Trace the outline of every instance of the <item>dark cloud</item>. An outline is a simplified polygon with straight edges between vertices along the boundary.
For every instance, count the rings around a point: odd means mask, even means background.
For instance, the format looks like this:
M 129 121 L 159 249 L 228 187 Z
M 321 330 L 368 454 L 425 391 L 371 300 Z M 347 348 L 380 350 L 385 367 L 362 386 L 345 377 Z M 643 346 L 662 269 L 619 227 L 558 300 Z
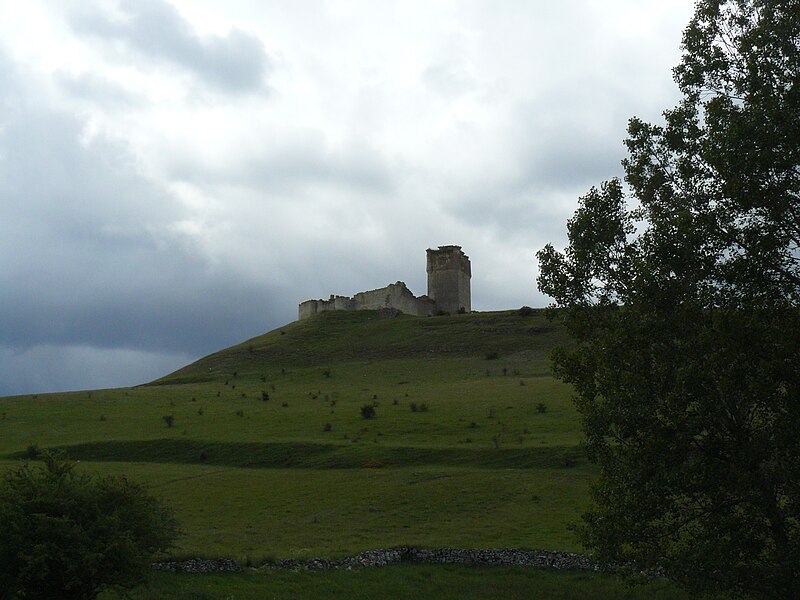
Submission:
M 9 94 L 20 91 L 15 70 L 0 56 L 0 80 L 12 85 L 0 89 L 0 105 L 6 106 L 0 124 L 0 316 L 0 394 L 47 389 L 53 390 L 138 382 L 134 379 L 146 373 L 149 379 L 192 359 L 272 328 L 295 317 L 295 299 L 285 300 L 286 290 L 246 281 L 221 265 L 211 265 L 193 239 L 174 227 L 184 216 L 184 209 L 169 192 L 145 177 L 125 147 L 98 136 L 85 140 L 83 123 L 73 116 L 41 105 L 32 97 L 21 99 Z M 134 361 L 125 377 L 114 381 L 113 376 L 122 374 L 126 357 Z M 74 371 L 77 356 L 89 361 Z M 161 372 L 154 372 L 155 364 L 161 364 Z
M 120 42 L 144 56 L 184 68 L 221 91 L 236 93 L 266 90 L 266 79 L 272 68 L 271 61 L 258 37 L 233 27 L 225 36 L 199 36 L 173 6 L 162 0 L 121 0 L 118 6 L 121 16 L 99 10 L 95 7 L 82 7 L 73 11 L 70 16 L 70 22 L 76 33 L 92 35 L 97 38 L 113 42 Z

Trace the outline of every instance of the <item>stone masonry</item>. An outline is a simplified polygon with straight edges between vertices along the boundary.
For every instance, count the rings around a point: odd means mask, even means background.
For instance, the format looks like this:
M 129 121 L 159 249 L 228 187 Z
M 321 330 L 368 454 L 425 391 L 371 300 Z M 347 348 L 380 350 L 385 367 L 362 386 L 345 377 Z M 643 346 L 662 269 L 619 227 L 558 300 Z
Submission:
M 372 310 L 386 308 L 398 310 L 406 314 L 417 316 L 428 316 L 445 313 L 471 312 L 471 293 L 470 289 L 471 269 L 469 257 L 464 254 L 460 246 L 450 245 L 427 250 L 428 294 L 417 297 L 408 288 L 404 282 L 400 281 L 382 288 L 358 293 L 351 297 L 331 295 L 328 300 L 308 300 L 300 304 L 298 310 L 300 321 L 321 312 L 337 310 Z

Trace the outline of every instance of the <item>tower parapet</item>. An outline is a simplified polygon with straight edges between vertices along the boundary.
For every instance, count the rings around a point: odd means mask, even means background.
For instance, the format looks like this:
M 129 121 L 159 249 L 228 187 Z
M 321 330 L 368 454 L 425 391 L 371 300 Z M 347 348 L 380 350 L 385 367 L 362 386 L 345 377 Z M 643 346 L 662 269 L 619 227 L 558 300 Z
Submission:
M 471 264 L 469 258 L 462 250 L 460 246 L 448 245 L 427 250 L 428 296 L 435 301 L 438 310 L 452 314 L 471 311 Z

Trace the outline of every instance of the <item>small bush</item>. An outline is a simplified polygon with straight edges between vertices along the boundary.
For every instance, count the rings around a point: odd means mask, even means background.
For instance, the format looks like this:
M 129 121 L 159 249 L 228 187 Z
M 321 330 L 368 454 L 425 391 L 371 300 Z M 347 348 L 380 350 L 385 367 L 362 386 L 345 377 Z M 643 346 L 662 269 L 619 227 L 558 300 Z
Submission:
M 281 407 L 285 408 L 289 406 L 288 402 L 284 401 L 283 403 L 282 401 Z
M 523 306 L 518 310 L 518 314 L 519 316 L 528 317 L 534 315 L 535 312 L 534 309 L 528 306 Z
M 269 401 L 270 397 L 268 392 L 264 391 L 262 391 L 261 398 L 263 402 Z
M 476 422 L 472 421 L 469 426 L 472 429 L 476 429 L 478 426 Z
M 101 415 L 100 414 L 99 421 L 104 422 L 108 419 L 107 418 L 105 415 Z
M 422 412 L 426 412 L 428 411 L 428 407 L 426 403 L 421 403 L 418 408 L 419 411 Z
M 174 424 L 174 415 L 170 414 L 171 415 L 166 415 L 162 416 L 162 420 L 164 421 L 168 428 L 172 428 Z
M 41 456 L 41 451 L 37 444 L 29 444 L 23 454 L 23 457 L 29 459 L 37 459 Z
M 0 594 L 3 598 L 50 599 L 95 599 L 101 591 L 111 588 L 130 588 L 147 579 L 154 555 L 171 547 L 180 529 L 172 512 L 153 497 L 145 487 L 125 477 L 95 477 L 75 471 L 74 464 L 48 453 L 43 453 L 44 465 L 36 469 L 25 465 L 6 471 L 0 479 L 0 566 Z
M 486 361 L 487 360 L 496 360 L 500 357 L 499 356 L 497 352 L 491 351 L 493 352 L 488 352 L 485 356 Z
M 207 459 L 207 454 L 205 450 L 201 450 L 199 454 L 199 459 L 201 462 L 205 462 Z
M 330 378 L 331 376 L 331 370 L 328 368 L 327 368 L 323 370 L 323 376 L 326 378 Z
M 332 430 L 332 426 L 330 422 L 326 422 L 323 428 L 324 433 L 325 432 L 329 432 Z
M 239 417 L 244 417 L 244 411 L 240 409 L 241 410 L 237 410 L 235 414 Z
M 366 404 L 361 407 L 360 412 L 362 418 L 367 419 L 371 419 L 375 417 L 376 413 L 375 407 L 371 404 Z
M 416 403 L 415 402 L 411 402 L 410 405 L 409 405 L 412 412 L 416 412 L 418 411 L 418 407 Z
M 204 410 L 201 406 L 197 411 L 197 413 L 199 416 L 203 416 L 204 412 Z
M 536 409 L 537 413 L 544 414 L 547 410 L 547 406 L 543 402 L 539 402 L 538 404 L 537 402 Z

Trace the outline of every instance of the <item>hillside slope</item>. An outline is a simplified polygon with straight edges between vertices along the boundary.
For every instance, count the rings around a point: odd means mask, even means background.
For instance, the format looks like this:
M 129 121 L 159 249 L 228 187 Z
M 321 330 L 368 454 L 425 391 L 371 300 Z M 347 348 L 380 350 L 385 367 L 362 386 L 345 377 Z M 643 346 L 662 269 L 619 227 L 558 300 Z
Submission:
M 257 372 L 267 367 L 299 367 L 322 366 L 355 360 L 380 360 L 408 358 L 482 357 L 491 356 L 545 359 L 554 346 L 567 342 L 566 335 L 557 323 L 547 318 L 543 309 L 529 311 L 477 312 L 464 315 L 432 317 L 414 317 L 406 315 L 383 316 L 378 311 L 326 312 L 302 321 L 298 321 L 207 356 L 151 383 L 156 385 L 211 381 L 226 377 L 234 371 L 244 374 Z

